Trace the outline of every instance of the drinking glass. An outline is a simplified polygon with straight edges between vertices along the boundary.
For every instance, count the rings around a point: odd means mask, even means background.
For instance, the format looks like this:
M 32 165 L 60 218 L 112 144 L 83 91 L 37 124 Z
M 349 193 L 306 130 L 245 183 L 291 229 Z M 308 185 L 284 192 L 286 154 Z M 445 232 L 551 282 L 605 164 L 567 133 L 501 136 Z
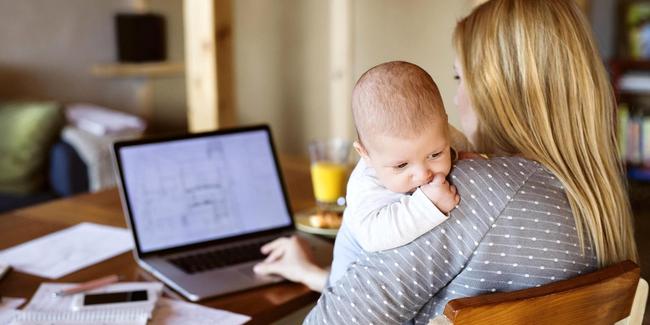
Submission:
M 350 165 L 349 160 L 351 148 L 351 141 L 342 139 L 313 140 L 309 145 L 309 152 L 311 164 L 311 175 L 314 193 L 319 211 L 341 213 L 345 207 L 345 192 L 350 169 Z

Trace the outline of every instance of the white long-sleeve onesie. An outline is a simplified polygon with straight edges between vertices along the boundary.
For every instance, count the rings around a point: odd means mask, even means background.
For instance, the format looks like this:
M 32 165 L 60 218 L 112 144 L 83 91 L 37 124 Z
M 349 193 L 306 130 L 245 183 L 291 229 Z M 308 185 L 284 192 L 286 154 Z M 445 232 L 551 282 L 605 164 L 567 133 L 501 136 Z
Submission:
M 371 252 L 389 249 L 405 245 L 445 221 L 447 217 L 431 202 L 421 189 L 417 189 L 412 195 L 393 192 L 381 185 L 377 179 L 375 171 L 361 159 L 353 171 L 348 182 L 346 199 L 347 207 L 344 213 L 343 221 L 350 229 L 353 236 L 363 249 Z

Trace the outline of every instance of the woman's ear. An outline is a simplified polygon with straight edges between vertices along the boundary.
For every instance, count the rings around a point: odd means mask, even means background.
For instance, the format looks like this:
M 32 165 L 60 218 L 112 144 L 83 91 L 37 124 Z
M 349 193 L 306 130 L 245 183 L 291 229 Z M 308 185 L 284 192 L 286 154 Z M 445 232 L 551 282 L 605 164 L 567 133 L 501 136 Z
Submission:
M 358 141 L 354 141 L 353 146 L 357 153 L 358 153 L 360 157 L 366 161 L 366 163 L 369 163 L 369 156 L 367 151 L 363 145 Z

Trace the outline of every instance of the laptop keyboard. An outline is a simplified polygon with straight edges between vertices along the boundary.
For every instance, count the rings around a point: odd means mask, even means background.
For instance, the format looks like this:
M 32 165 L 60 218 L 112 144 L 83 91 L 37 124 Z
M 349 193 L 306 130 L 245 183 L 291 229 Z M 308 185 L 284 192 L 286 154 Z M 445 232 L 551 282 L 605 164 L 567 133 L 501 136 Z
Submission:
M 167 260 L 178 267 L 186 273 L 191 274 L 202 272 L 251 261 L 263 259 L 265 256 L 260 251 L 261 246 L 270 241 L 266 239 L 262 241 L 250 243 L 204 252 L 172 258 Z

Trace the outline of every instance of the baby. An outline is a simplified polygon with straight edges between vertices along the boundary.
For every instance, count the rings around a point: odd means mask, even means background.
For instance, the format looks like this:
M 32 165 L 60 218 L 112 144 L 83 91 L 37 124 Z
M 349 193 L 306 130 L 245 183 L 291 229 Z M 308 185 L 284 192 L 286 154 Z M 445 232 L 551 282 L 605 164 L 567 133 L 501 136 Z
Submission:
M 352 109 L 359 140 L 353 144 L 361 159 L 350 176 L 347 189 L 347 207 L 344 213 L 342 230 L 337 237 L 334 260 L 330 282 L 360 255 L 351 246 L 359 245 L 363 250 L 371 252 L 390 249 L 407 244 L 446 220 L 448 214 L 458 203 L 460 199 L 455 187 L 445 180 L 456 154 L 450 147 L 450 133 L 459 138 L 462 146 L 467 146 L 467 141 L 459 132 L 448 125 L 446 113 L 437 86 L 429 75 L 421 68 L 409 63 L 396 61 L 379 65 L 364 73 L 354 87 L 352 97 Z

